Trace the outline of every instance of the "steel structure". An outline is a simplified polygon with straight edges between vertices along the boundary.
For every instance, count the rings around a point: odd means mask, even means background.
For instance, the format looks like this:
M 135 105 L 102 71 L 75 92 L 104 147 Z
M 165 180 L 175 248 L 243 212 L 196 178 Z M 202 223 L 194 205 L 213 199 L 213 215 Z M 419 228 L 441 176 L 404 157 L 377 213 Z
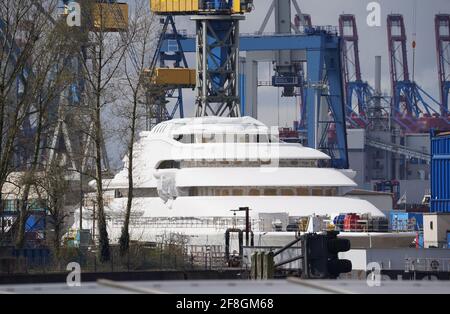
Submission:
M 252 1 L 224 0 L 180 1 L 163 1 L 153 0 L 151 3 L 152 11 L 159 15 L 190 15 L 196 26 L 196 116 L 222 116 L 237 117 L 241 115 L 240 109 L 239 86 L 239 22 L 244 19 L 243 14 L 250 11 L 252 6 Z M 163 54 L 169 51 L 157 49 Z
M 350 127 L 364 128 L 369 124 L 368 117 L 369 109 L 369 105 L 372 100 L 374 95 L 373 90 L 368 83 L 362 80 L 359 52 L 359 39 L 356 21 L 356 16 L 348 14 L 342 14 L 339 19 L 339 28 L 342 39 L 342 66 L 344 80 L 346 101 L 347 120 Z
M 441 115 L 446 116 L 448 115 L 450 108 L 449 100 L 450 88 L 450 14 L 438 14 L 435 18 L 436 38 L 436 42 L 438 61 L 439 78 L 440 88 L 440 99 L 442 104 L 441 111 Z
M 16 169 L 22 169 L 29 164 L 32 147 L 33 143 L 32 139 L 35 132 L 35 126 L 33 123 L 31 114 L 27 114 L 24 118 L 23 122 L 18 131 L 16 147 L 12 161 Z M 3 55 L 8 57 L 8 63 L 13 65 L 12 69 L 23 58 L 20 38 L 12 38 L 10 33 L 8 33 L 8 26 L 0 18 L 0 39 L 3 47 L 4 53 Z M 25 85 L 27 81 L 34 78 L 34 74 L 28 62 L 24 63 L 20 72 L 12 75 L 16 75 L 15 80 L 15 96 L 14 101 L 20 102 L 23 96 Z M 35 109 L 32 103 L 29 112 L 33 112 Z M 19 33 L 26 32 L 26 29 L 19 29 Z
M 300 9 L 297 0 L 273 0 L 258 31 L 258 34 L 263 34 L 272 15 L 274 14 L 275 34 L 289 34 L 293 33 L 300 34 L 302 31 L 302 27 L 312 28 L 310 15 L 304 15 Z M 272 78 L 272 86 L 280 87 L 283 88 L 282 97 L 292 97 L 297 96 L 296 89 L 300 87 L 303 78 L 302 73 L 303 68 L 301 62 L 296 61 L 291 50 L 275 51 L 275 59 L 274 66 L 275 74 Z M 292 17 L 292 6 L 294 7 L 296 14 L 295 20 Z
M 89 91 L 83 79 L 83 63 L 87 64 L 89 60 L 95 63 L 95 58 L 88 53 L 88 47 L 93 48 L 86 35 L 86 41 L 82 43 L 79 50 L 68 56 L 63 56 L 64 61 L 55 63 L 55 68 L 63 67 L 68 68 L 73 75 L 67 87 L 62 90 L 57 99 L 50 104 L 45 123 L 54 127 L 43 136 L 42 142 L 43 152 L 41 156 L 43 165 L 49 166 L 53 163 L 66 163 L 69 171 L 65 174 L 68 181 L 81 181 L 83 177 L 90 168 L 89 160 L 92 156 L 93 142 L 91 137 L 82 135 L 88 130 L 73 129 L 69 126 L 74 116 L 83 114 L 79 112 L 73 112 L 73 108 L 79 108 L 86 107 Z M 118 32 L 126 24 L 127 18 L 116 6 L 124 6 L 113 1 L 97 1 L 93 3 L 86 3 L 96 10 L 102 11 L 107 16 L 100 16 L 98 11 L 91 12 L 92 19 L 86 27 L 74 30 L 74 33 L 88 32 L 99 27 L 106 32 Z M 31 150 L 23 149 L 22 141 L 34 144 L 35 128 L 31 120 L 32 114 L 28 114 L 29 118 L 24 121 L 19 140 L 18 146 L 22 148 L 14 158 L 14 163 L 19 163 L 15 171 L 26 171 L 29 164 L 28 160 L 31 156 Z M 38 210 L 30 209 L 26 223 L 27 245 L 39 245 L 43 243 L 31 243 L 30 240 L 43 240 L 34 235 L 41 235 L 45 237 L 47 210 L 43 208 Z M 2 232 L 3 240 L 11 241 L 18 225 L 18 213 L 17 208 L 12 211 L 2 211 L 0 215 Z M 9 62 L 16 63 L 21 56 L 21 47 L 16 38 L 9 38 L 4 22 L 0 20 L 0 39 L 9 53 Z M 65 19 L 70 10 L 70 1 L 64 0 L 60 2 L 58 17 L 51 16 L 42 6 L 40 1 L 32 1 L 32 3 L 40 13 L 44 14 L 49 23 L 57 27 L 60 22 L 65 24 Z M 18 74 L 17 100 L 20 96 L 20 84 L 24 85 L 33 78 L 33 69 L 25 66 L 23 71 Z M 109 170 L 109 164 L 104 141 L 102 140 L 103 159 L 102 164 L 104 172 Z M 92 133 L 94 124 L 88 115 L 85 120 L 89 121 L 89 133 Z M 78 153 L 84 158 L 76 158 L 74 153 Z M 28 204 L 32 209 L 33 204 Z M 7 202 L 2 198 L 1 202 Z M 6 222 L 8 227 L 6 231 Z
M 48 124 L 54 126 L 47 134 L 43 141 L 46 148 L 42 156 L 42 163 L 47 165 L 65 160 L 71 170 L 80 173 L 84 173 L 88 166 L 88 161 L 93 144 L 91 137 L 82 135 L 70 126 L 71 116 L 73 108 L 82 108 L 86 103 L 88 91 L 83 78 L 83 65 L 95 60 L 88 52 L 88 48 L 93 46 L 88 41 L 88 36 L 83 36 L 87 39 L 73 55 L 64 57 L 64 64 L 56 64 L 55 66 L 69 68 L 74 80 L 62 91 L 58 99 L 53 102 L 48 111 Z M 125 5 L 118 3 L 114 0 L 98 0 L 93 3 L 85 2 L 79 2 L 83 5 L 89 5 L 93 10 L 90 14 L 90 21 L 81 28 L 77 29 L 75 33 L 95 31 L 100 27 L 103 32 L 118 32 L 123 30 L 128 18 L 122 10 Z M 19 165 L 15 169 L 22 169 L 28 165 L 27 160 L 30 156 L 30 152 L 24 149 L 24 143 L 33 143 L 35 128 L 30 114 L 23 124 L 19 138 L 21 148 L 14 158 L 14 162 Z M 70 0 L 60 0 L 59 5 L 59 16 L 53 16 L 43 8 L 40 1 L 31 1 L 35 8 L 46 17 L 50 24 L 57 26 L 60 22 L 64 20 L 70 12 Z M 9 62 L 16 63 L 21 53 L 21 48 L 13 38 L 5 38 L 9 36 L 4 30 L 4 22 L 0 20 L 0 38 L 8 46 L 4 47 L 12 52 L 9 54 Z M 33 75 L 33 69 L 26 66 L 17 78 L 17 99 L 20 99 L 20 84 L 24 85 Z M 103 166 L 105 170 L 110 169 L 104 141 L 102 143 L 104 154 Z M 75 158 L 76 153 L 84 157 L 82 161 Z M 93 121 L 88 128 L 93 129 Z
M 183 87 L 194 87 L 175 84 L 160 86 L 156 84 L 150 84 L 147 90 L 147 123 L 146 128 L 149 132 L 155 126 L 161 122 L 173 119 L 178 114 L 180 118 L 184 118 Z M 170 15 L 165 17 L 161 32 L 155 52 L 150 65 L 150 78 L 154 76 L 156 68 L 167 68 L 168 61 L 173 62 L 173 67 L 178 68 L 188 68 L 188 63 L 180 42 L 185 36 L 176 28 L 174 16 Z M 161 47 L 164 41 L 170 42 L 170 51 L 161 51 Z M 173 108 L 169 109 L 168 105 L 174 100 Z
M 392 91 L 391 112 L 392 116 L 400 126 L 404 130 L 412 132 L 425 131 L 418 127 L 417 121 L 422 118 L 428 119 L 432 117 L 439 119 L 444 126 L 448 126 L 448 122 L 447 118 L 441 119 L 442 112 L 447 116 L 448 111 L 436 100 L 431 95 L 427 93 L 411 79 L 408 65 L 407 44 L 407 38 L 404 20 L 402 15 L 396 14 L 390 14 L 387 19 L 387 29 L 388 33 L 391 81 Z M 427 129 L 430 121 L 425 121 L 427 126 L 423 129 Z
M 63 158 L 67 161 L 71 170 L 81 172 L 85 172 L 88 162 L 86 157 L 80 162 L 76 162 L 74 157 L 76 145 L 80 149 L 82 148 L 73 141 L 80 137 L 80 134 L 73 134 L 73 132 L 68 124 L 70 108 L 82 106 L 86 95 L 85 83 L 82 78 L 82 65 L 89 57 L 87 53 L 88 42 L 80 46 L 80 51 L 76 52 L 73 56 L 66 57 L 64 64 L 58 64 L 59 67 L 68 67 L 74 75 L 74 80 L 70 83 L 66 89 L 61 92 L 60 98 L 52 104 L 48 114 L 48 122 L 55 127 L 47 133 L 47 137 L 43 139 L 44 144 L 47 148 L 42 155 L 43 163 L 49 165 L 59 159 Z M 31 115 L 29 115 L 23 124 L 19 138 L 21 149 L 15 154 L 14 161 L 16 165 L 16 169 L 22 169 L 28 165 L 27 161 L 30 156 L 30 152 L 25 147 L 27 143 L 33 143 L 35 128 L 31 119 Z M 0 21 L 0 37 L 6 45 L 4 48 L 9 50 L 9 62 L 16 63 L 21 53 L 21 49 L 14 38 L 7 38 L 8 34 L 4 30 L 5 25 L 3 21 Z M 56 26 L 59 21 L 67 16 L 70 1 L 66 0 L 62 0 L 59 7 L 61 13 L 59 17 L 55 18 L 44 9 L 39 1 L 31 1 L 37 10 L 46 16 L 49 22 Z M 17 79 L 17 99 L 20 99 L 20 85 L 24 85 L 33 75 L 33 70 L 26 66 Z M 109 1 L 97 1 L 96 4 L 101 5 L 112 5 L 106 8 L 113 11 L 111 15 L 117 20 L 124 20 L 124 16 L 115 12 L 115 7 L 116 1 L 107 0 Z M 105 170 L 110 168 L 103 141 L 104 158 L 103 163 Z M 91 140 L 88 136 L 86 148 L 79 154 L 89 155 L 86 149 L 89 149 Z M 108 29 L 108 32 L 118 30 Z M 94 20 L 93 23 L 99 22 Z M 94 126 L 91 124 L 90 129 Z
M 239 79 L 239 22 L 245 18 L 240 15 L 224 15 L 219 11 L 218 15 L 198 15 L 191 18 L 196 22 L 197 36 L 197 49 L 196 53 L 197 61 L 197 85 L 196 116 L 225 116 L 236 117 L 240 116 Z

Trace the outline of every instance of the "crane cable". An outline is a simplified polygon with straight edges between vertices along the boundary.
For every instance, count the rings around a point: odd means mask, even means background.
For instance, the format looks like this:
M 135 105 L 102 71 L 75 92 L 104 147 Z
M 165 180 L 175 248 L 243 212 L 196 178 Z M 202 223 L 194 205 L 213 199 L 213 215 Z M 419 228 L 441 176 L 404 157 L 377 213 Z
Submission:
M 413 33 L 412 35 L 413 39 L 412 43 L 413 55 L 413 60 L 412 77 L 412 81 L 415 82 L 415 74 L 416 58 L 416 54 L 417 40 L 416 42 L 417 34 L 417 4 L 418 6 L 417 0 L 414 0 L 413 11 Z

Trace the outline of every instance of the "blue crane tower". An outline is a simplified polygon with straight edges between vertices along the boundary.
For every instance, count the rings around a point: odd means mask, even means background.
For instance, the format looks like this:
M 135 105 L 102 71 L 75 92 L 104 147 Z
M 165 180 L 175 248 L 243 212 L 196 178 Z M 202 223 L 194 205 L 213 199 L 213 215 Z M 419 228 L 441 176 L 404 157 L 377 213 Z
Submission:
M 236 117 L 240 116 L 239 81 L 239 22 L 244 19 L 243 14 L 251 11 L 253 0 L 214 0 L 192 1 L 175 1 L 151 0 L 151 9 L 156 14 L 170 16 L 166 19 L 170 24 L 171 16 L 180 15 L 189 15 L 196 24 L 196 63 L 197 67 L 195 72 L 196 92 L 196 116 L 223 116 Z M 175 69 L 166 71 L 166 79 L 161 78 L 158 72 L 151 69 L 154 82 L 163 85 L 179 85 L 185 83 L 192 84 L 191 74 L 186 70 L 184 75 L 188 82 L 179 82 Z M 162 56 L 168 56 L 161 53 Z
M 189 69 L 187 60 L 181 45 L 181 40 L 187 36 L 178 30 L 175 23 L 175 16 L 169 15 L 160 21 L 163 25 L 154 54 L 147 73 L 151 83 L 148 87 L 146 93 L 146 104 L 147 116 L 146 129 L 149 131 L 159 123 L 175 118 L 177 112 L 180 118 L 184 118 L 183 88 L 195 88 L 195 70 Z M 169 48 L 166 52 L 161 50 L 161 46 L 166 41 L 170 42 Z M 172 66 L 168 63 L 172 61 Z M 172 108 L 169 108 L 172 103 Z

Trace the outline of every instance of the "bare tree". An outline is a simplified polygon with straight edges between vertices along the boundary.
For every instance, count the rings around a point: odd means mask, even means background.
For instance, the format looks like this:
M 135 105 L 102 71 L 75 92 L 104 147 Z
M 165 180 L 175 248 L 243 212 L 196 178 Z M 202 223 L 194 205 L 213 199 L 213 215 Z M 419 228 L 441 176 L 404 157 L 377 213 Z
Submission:
M 129 43 L 126 50 L 127 56 L 123 64 L 123 75 L 120 86 L 123 97 L 121 104 L 116 111 L 116 115 L 123 121 L 123 126 L 119 131 L 125 141 L 127 152 L 127 161 L 125 166 L 128 172 L 128 184 L 127 203 L 125 211 L 125 217 L 120 239 L 120 251 L 122 256 L 129 252 L 130 235 L 129 230 L 134 194 L 134 147 L 137 137 L 138 131 L 143 129 L 145 114 L 145 90 L 150 81 L 148 77 L 144 74 L 149 65 L 150 60 L 155 48 L 155 36 L 159 35 L 155 32 L 154 17 L 149 10 L 148 1 L 140 0 L 135 1 L 135 7 L 133 15 L 131 19 L 127 35 L 129 39 Z
M 39 196 L 39 203 L 46 208 L 49 214 L 50 222 L 53 228 L 52 243 L 53 241 L 53 249 L 56 257 L 59 257 L 63 230 L 68 213 L 65 209 L 65 201 L 67 193 L 70 191 L 70 184 L 66 177 L 67 169 L 56 164 L 52 164 L 46 169 L 45 174 L 39 176 L 35 182 L 35 189 Z
M 57 1 L 45 1 L 45 9 L 41 5 L 37 7 L 35 1 L 7 1 L 6 5 L 1 11 L 2 34 L 0 66 L 0 126 L 1 132 L 0 165 L 0 190 L 11 172 L 18 170 L 24 171 L 21 180 L 22 189 L 16 243 L 19 248 L 24 245 L 25 225 L 28 215 L 30 190 L 36 178 L 36 173 L 42 165 L 46 130 L 52 122 L 48 117 L 50 108 L 55 102 L 68 80 L 68 73 L 62 65 L 71 47 L 65 42 L 65 31 L 64 24 L 56 25 L 50 16 L 56 15 Z M 28 132 L 21 132 L 25 128 L 29 128 Z
M 89 34 L 89 44 L 88 53 L 92 62 L 89 64 L 86 58 L 84 64 L 85 80 L 87 84 L 88 91 L 88 105 L 91 115 L 92 124 L 88 135 L 92 139 L 94 148 L 94 160 L 95 170 L 94 179 L 96 183 L 97 220 L 99 236 L 99 256 L 101 262 L 107 262 L 110 258 L 110 252 L 103 194 L 103 182 L 104 162 L 105 158 L 102 116 L 102 112 L 105 106 L 114 102 L 117 95 L 117 79 L 120 67 L 124 60 L 128 44 L 126 36 L 121 36 L 120 33 L 112 33 L 102 25 L 91 28 Z M 83 10 L 86 14 L 82 17 L 88 21 L 88 25 L 94 25 L 93 20 L 93 16 L 89 14 L 93 11 L 93 3 L 84 1 Z M 120 12 L 105 11 L 96 12 L 101 15 L 106 14 L 120 15 Z M 118 10 L 115 4 L 111 4 L 109 10 Z M 121 17 L 126 19 L 129 17 Z

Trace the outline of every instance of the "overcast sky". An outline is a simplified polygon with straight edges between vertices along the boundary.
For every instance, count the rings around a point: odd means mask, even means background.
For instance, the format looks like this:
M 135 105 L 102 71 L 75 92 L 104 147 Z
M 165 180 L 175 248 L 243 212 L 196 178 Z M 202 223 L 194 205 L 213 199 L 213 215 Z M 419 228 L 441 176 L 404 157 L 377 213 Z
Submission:
M 374 73 L 374 58 L 377 54 L 382 56 L 383 91 L 390 93 L 390 87 L 386 22 L 387 15 L 391 13 L 400 13 L 404 15 L 409 42 L 408 47 L 410 70 L 412 72 L 412 54 L 411 41 L 415 27 L 417 32 L 416 67 L 416 82 L 438 100 L 437 68 L 434 27 L 434 16 L 438 13 L 450 13 L 450 0 L 379 0 L 382 11 L 382 27 L 369 27 L 366 22 L 368 13 L 366 9 L 369 0 L 297 0 L 303 12 L 312 15 L 313 25 L 333 25 L 337 26 L 339 15 L 343 13 L 356 15 L 360 40 L 360 54 L 363 78 L 373 85 Z M 298 110 L 295 99 L 279 97 L 280 92 L 275 88 L 259 88 L 259 119 L 270 125 L 291 126 L 294 118 L 298 116 Z M 251 33 L 258 29 L 269 7 L 271 0 L 254 0 L 255 10 L 247 16 L 246 21 L 241 24 L 241 32 Z M 177 23 L 179 29 L 187 29 L 191 34 L 195 31 L 194 23 L 187 18 L 179 17 Z M 188 115 L 193 113 L 194 94 L 187 91 L 185 99 L 185 110 Z M 260 66 L 261 79 L 265 80 L 269 79 L 267 63 Z M 274 31 L 273 18 L 267 27 L 266 32 Z M 195 67 L 195 58 L 189 57 L 190 67 Z M 417 19 L 413 19 L 415 6 L 417 14 Z

